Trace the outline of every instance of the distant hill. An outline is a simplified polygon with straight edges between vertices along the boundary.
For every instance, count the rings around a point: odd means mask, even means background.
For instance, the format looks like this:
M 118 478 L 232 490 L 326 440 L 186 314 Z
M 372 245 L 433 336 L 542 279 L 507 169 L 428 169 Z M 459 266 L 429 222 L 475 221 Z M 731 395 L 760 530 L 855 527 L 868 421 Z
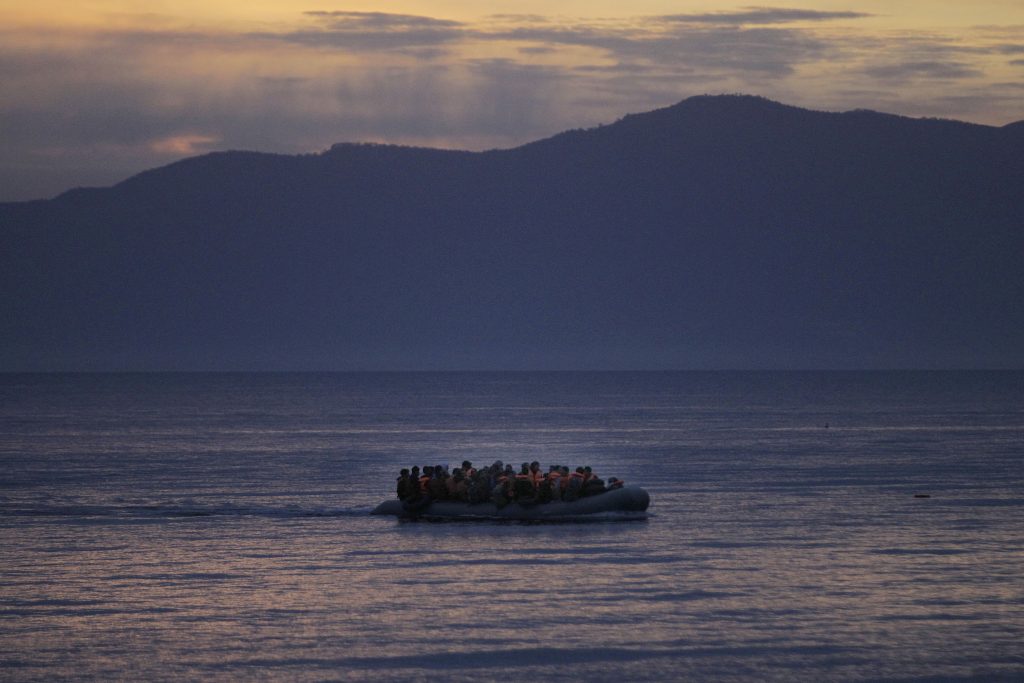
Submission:
M 997 128 L 943 120 L 912 119 L 866 111 L 823 114 L 748 96 L 699 97 L 593 129 L 571 131 L 513 149 L 477 153 L 342 143 L 319 155 L 287 156 L 245 152 L 213 153 L 142 173 L 108 189 L 76 189 L 52 200 L 0 205 L 0 370 L 45 369 L 809 368 L 1024 367 L 1024 123 Z

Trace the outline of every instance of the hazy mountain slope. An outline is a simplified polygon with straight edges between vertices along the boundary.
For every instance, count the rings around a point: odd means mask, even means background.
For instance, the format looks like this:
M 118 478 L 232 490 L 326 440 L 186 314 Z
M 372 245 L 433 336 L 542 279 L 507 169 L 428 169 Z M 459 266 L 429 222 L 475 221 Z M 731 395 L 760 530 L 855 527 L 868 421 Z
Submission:
M 947 121 L 915 120 L 870 112 L 819 113 L 749 97 L 701 97 L 595 129 L 565 133 L 512 150 L 472 153 L 367 145 L 339 145 L 322 154 L 295 157 L 235 152 L 207 155 L 150 171 L 108 189 L 73 191 L 51 201 L 0 206 L 1 363 L 4 369 L 39 368 L 821 367 L 1020 366 L 1024 361 L 1024 139 L 1017 125 L 995 128 Z

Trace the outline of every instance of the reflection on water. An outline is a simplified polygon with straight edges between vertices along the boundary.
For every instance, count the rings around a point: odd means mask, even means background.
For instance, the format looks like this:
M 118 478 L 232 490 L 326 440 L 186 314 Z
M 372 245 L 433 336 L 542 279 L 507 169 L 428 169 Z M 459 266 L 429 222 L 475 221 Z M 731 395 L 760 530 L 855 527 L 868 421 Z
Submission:
M 0 526 L 5 555 L 0 574 L 0 672 L 13 680 L 92 679 L 487 680 L 516 675 L 561 680 L 843 680 L 927 677 L 1024 678 L 1024 474 L 1020 460 L 1024 420 L 1021 375 L 778 375 L 730 375 L 514 375 L 338 376 L 63 376 L 2 378 Z M 390 494 L 395 470 L 408 464 L 463 460 L 582 464 L 646 487 L 654 498 L 648 520 L 595 524 L 429 523 L 368 516 L 369 507 Z

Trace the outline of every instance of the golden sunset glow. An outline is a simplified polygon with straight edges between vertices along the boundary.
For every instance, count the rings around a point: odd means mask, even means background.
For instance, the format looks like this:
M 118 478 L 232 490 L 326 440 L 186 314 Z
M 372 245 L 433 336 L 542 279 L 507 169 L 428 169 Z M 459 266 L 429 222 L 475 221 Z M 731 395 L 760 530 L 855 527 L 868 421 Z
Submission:
M 665 106 L 697 93 L 745 92 L 816 109 L 870 108 L 910 116 L 938 116 L 1000 126 L 1024 117 L 1024 8 L 1017 2 L 830 0 L 776 6 L 647 0 L 630 3 L 510 0 L 481 4 L 462 1 L 304 2 L 155 2 L 42 0 L 29 4 L 4 0 L 0 5 L 0 114 L 3 200 L 48 196 L 67 188 L 69 178 L 82 185 L 107 184 L 168 160 L 217 148 L 246 148 L 290 153 L 321 150 L 338 141 L 369 141 L 474 149 L 517 145 L 567 129 L 611 122 L 625 114 Z

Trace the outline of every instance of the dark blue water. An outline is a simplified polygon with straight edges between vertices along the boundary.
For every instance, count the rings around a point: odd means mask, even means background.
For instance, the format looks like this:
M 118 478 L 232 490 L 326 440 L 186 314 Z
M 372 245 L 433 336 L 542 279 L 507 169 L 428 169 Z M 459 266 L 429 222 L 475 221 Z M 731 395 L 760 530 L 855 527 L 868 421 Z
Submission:
M 493 680 L 510 676 L 546 680 L 1024 680 L 1024 372 L 957 373 L 621 373 L 0 375 L 0 679 L 240 680 Z M 558 524 L 408 522 L 367 515 L 376 502 L 391 496 L 398 468 L 463 461 L 585 465 L 647 488 L 653 497 L 646 521 Z

